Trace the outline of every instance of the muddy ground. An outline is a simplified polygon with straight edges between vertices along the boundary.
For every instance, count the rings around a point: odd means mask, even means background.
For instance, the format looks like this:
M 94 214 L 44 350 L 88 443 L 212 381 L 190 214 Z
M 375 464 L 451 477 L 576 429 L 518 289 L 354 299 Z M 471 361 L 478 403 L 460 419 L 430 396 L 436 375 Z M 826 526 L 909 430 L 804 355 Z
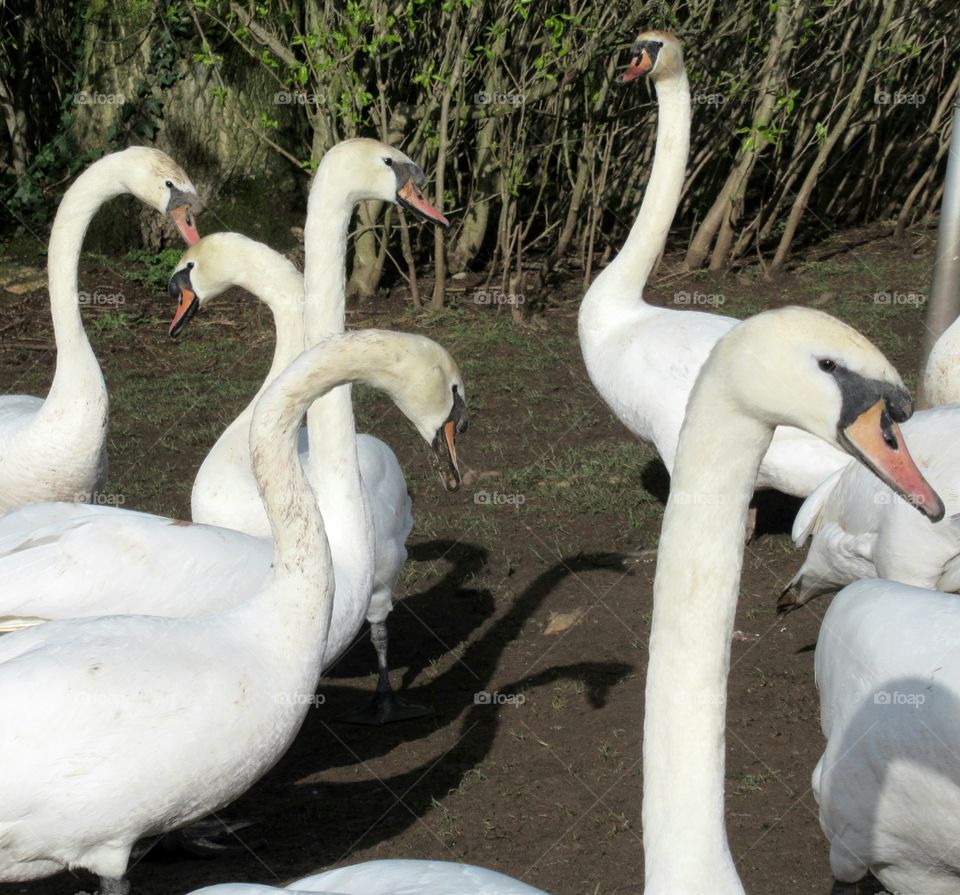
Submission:
M 257 821 L 231 840 L 236 848 L 215 861 L 145 849 L 129 872 L 135 894 L 176 895 L 216 881 L 282 883 L 327 867 L 381 857 L 422 857 L 467 861 L 503 871 L 557 895 L 639 895 L 642 891 L 640 731 L 656 546 L 668 482 L 656 457 L 616 422 L 588 383 L 576 341 L 577 271 L 551 292 L 551 308 L 534 326 L 518 327 L 501 311 L 470 300 L 478 284 L 462 280 L 443 314 L 413 313 L 399 291 L 351 314 L 349 324 L 423 331 L 445 344 L 464 368 L 472 426 L 460 443 L 469 483 L 458 495 L 441 492 L 417 435 L 382 398 L 358 392 L 358 422 L 393 445 L 408 475 L 416 516 L 410 558 L 391 621 L 393 679 L 410 698 L 434 706 L 433 718 L 377 729 L 345 726 L 335 718 L 373 692 L 375 661 L 365 632 L 325 679 L 295 745 L 274 770 L 219 816 Z M 809 780 L 821 748 L 812 654 L 826 600 L 778 622 L 775 598 L 802 560 L 787 534 L 796 504 L 774 496 L 762 501 L 759 534 L 746 550 L 728 709 L 727 820 L 733 853 L 748 892 L 828 895 L 832 879 Z M 237 292 L 200 314 L 177 343 L 164 335 L 173 308 L 162 291 L 128 279 L 131 261 L 101 258 L 85 262 L 80 288 L 123 298 L 83 312 L 111 392 L 111 479 L 103 498 L 130 507 L 188 518 L 191 478 L 218 433 L 246 403 L 268 366 L 272 340 L 270 314 Z M 927 292 L 934 234 L 923 230 L 901 245 L 883 239 L 798 268 L 773 285 L 754 269 L 723 275 L 686 275 L 668 258 L 647 293 L 650 301 L 675 305 L 677 293 L 720 296 L 705 308 L 740 317 L 784 303 L 815 304 L 852 322 L 876 340 L 912 382 L 921 340 L 923 305 L 891 297 Z M 43 393 L 53 366 L 46 290 L 42 287 L 19 296 L 0 291 L 0 382 L 4 391 Z M 67 895 L 96 888 L 87 874 L 65 875 L 27 885 L 0 885 L 1 895 Z

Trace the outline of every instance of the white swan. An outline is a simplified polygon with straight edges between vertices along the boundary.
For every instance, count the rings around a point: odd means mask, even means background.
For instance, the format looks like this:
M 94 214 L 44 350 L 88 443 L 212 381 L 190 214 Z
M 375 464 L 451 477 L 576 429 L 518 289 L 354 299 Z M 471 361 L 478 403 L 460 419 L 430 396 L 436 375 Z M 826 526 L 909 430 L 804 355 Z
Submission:
M 253 884 L 232 883 L 216 885 L 193 891 L 190 895 L 301 895 L 306 892 L 315 895 L 548 895 L 544 891 L 497 872 L 464 863 L 410 859 L 383 859 L 334 869 L 299 880 L 284 888 Z
M 210 617 L 178 619 L 142 616 L 115 616 L 54 622 L 0 638 L 0 840 L 0 881 L 24 881 L 83 866 L 99 876 L 103 895 L 128 892 L 125 874 L 130 851 L 137 838 L 176 828 L 222 806 L 244 791 L 279 759 L 295 736 L 317 684 L 333 600 L 333 568 L 323 521 L 297 455 L 297 430 L 311 400 L 339 384 L 359 379 L 387 392 L 428 442 L 435 442 L 457 413 L 456 398 L 463 385 L 455 364 L 442 348 L 424 337 L 370 330 L 332 337 L 295 361 L 261 398 L 251 425 L 251 456 L 274 533 L 275 553 L 272 573 L 255 596 L 231 610 Z
M 880 578 L 943 591 L 960 591 L 960 481 L 960 466 L 957 462 L 957 446 L 960 441 L 960 404 L 918 411 L 902 428 L 920 469 L 941 496 L 951 516 L 935 524 L 917 515 L 910 506 L 858 464 L 851 464 L 826 479 L 802 505 L 793 524 L 793 540 L 798 547 L 811 539 L 804 563 L 780 596 L 778 607 L 781 612 L 793 611 L 819 595 L 832 592 L 863 578 Z
M 414 522 L 403 471 L 390 447 L 374 437 L 356 434 L 349 386 L 316 403 L 308 413 L 306 430 L 322 448 L 311 461 L 307 439 L 301 442 L 308 476 L 321 502 L 321 510 L 331 520 L 333 555 L 349 552 L 362 533 L 364 504 L 373 524 L 376 564 L 373 590 L 367 615 L 380 673 L 376 695 L 368 705 L 343 717 L 358 723 L 381 723 L 426 715 L 432 710 L 405 702 L 391 691 L 388 674 L 386 618 L 393 608 L 393 591 L 407 556 L 405 543 Z M 348 229 L 355 205 L 366 198 L 400 203 L 422 217 L 447 227 L 447 219 L 426 201 L 419 189 L 425 178 L 419 167 L 400 151 L 372 139 L 352 139 L 336 145 L 323 156 L 311 188 L 305 232 L 306 257 L 304 281 L 298 282 L 290 265 L 277 261 L 284 269 L 277 282 L 263 290 L 265 270 L 256 271 L 264 301 L 294 301 L 303 315 L 299 336 L 306 330 L 308 346 L 329 334 L 343 332 L 345 320 L 345 262 Z M 270 533 L 245 447 L 249 417 L 242 413 L 221 437 L 201 466 L 192 493 L 192 520 L 224 526 L 265 537 Z M 196 260 L 188 251 L 171 280 L 171 292 L 178 291 L 181 301 L 170 331 L 175 334 L 195 312 L 201 292 L 196 288 Z M 229 275 L 206 276 L 207 292 L 228 286 Z M 359 463 L 361 490 L 343 483 L 357 480 L 345 475 Z M 288 362 L 277 345 L 271 375 Z M 297 336 L 292 323 L 284 341 L 291 346 Z M 260 251 L 256 264 L 272 264 Z M 290 315 L 276 319 L 278 331 Z
M 830 842 L 830 864 L 838 884 L 834 893 L 855 892 L 854 884 L 870 870 L 890 892 L 953 895 L 960 890 L 960 822 L 956 808 L 960 797 L 960 653 L 960 603 L 955 596 L 882 580 L 868 580 L 846 587 L 831 603 L 822 624 L 814 661 L 821 705 L 821 724 L 827 743 L 813 775 L 813 789 L 820 807 L 821 825 Z
M 760 461 L 777 425 L 796 425 L 847 450 L 875 469 L 934 519 L 944 512 L 941 502 L 914 466 L 897 425 L 910 411 L 910 399 L 896 371 L 864 337 L 827 315 L 807 309 L 789 308 L 766 312 L 741 323 L 717 344 L 693 388 L 681 436 L 659 546 L 646 692 L 644 735 L 643 835 L 646 858 L 645 895 L 743 895 L 727 842 L 724 823 L 724 721 L 730 645 L 739 587 L 746 516 Z
M 48 248 L 48 272 L 50 303 L 57 353 L 55 375 L 46 399 L 16 394 L 0 397 L 0 513 L 37 501 L 52 500 L 86 501 L 104 482 L 107 468 L 106 441 L 108 418 L 108 396 L 100 367 L 83 328 L 78 296 L 78 265 L 83 239 L 90 221 L 104 202 L 129 192 L 161 213 L 169 214 L 188 243 L 199 239 L 190 211 L 197 200 L 194 188 L 184 173 L 165 153 L 147 147 L 133 147 L 105 156 L 88 167 L 66 191 L 55 216 Z
M 936 407 L 960 401 L 960 316 L 939 337 L 930 351 L 925 368 L 922 385 L 922 398 L 928 406 Z
M 615 415 L 639 438 L 654 445 L 667 468 L 672 474 L 679 434 L 688 397 L 698 373 L 715 343 L 739 321 L 732 318 L 685 309 L 670 309 L 648 305 L 641 296 L 649 274 L 666 241 L 681 194 L 688 154 L 691 113 L 689 88 L 680 45 L 673 35 L 657 31 L 641 34 L 631 49 L 632 65 L 621 78 L 628 82 L 648 73 L 656 87 L 659 109 L 656 150 L 651 174 L 639 213 L 621 253 L 596 277 L 582 301 L 579 316 L 579 340 L 590 379 Z M 847 463 L 848 457 L 824 442 L 794 428 L 779 428 L 759 470 L 757 488 L 774 488 L 788 494 L 805 497 L 829 474 Z

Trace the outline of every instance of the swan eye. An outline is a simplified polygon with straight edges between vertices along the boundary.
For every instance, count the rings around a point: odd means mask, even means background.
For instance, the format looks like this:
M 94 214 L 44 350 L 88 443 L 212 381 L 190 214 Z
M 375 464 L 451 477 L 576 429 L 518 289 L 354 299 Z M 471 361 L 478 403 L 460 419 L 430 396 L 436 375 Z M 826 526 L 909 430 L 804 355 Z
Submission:
M 393 159 L 388 157 L 384 157 L 383 160 L 385 164 L 389 167 L 393 167 Z
M 195 265 L 195 263 L 191 261 L 186 266 L 186 270 L 190 271 L 194 269 Z
M 170 189 L 174 189 L 174 184 L 169 180 L 165 181 L 165 186 Z
M 820 369 L 825 372 L 831 373 L 835 371 L 837 366 L 835 362 L 830 359 L 822 359 L 817 363 Z

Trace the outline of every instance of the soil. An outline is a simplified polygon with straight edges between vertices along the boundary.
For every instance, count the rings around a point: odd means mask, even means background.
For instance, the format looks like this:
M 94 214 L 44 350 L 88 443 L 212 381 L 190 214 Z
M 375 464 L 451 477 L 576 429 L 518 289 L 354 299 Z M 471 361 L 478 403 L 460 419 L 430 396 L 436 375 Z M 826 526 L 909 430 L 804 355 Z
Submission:
M 460 860 L 500 870 L 556 895 L 639 895 L 643 888 L 640 806 L 643 697 L 656 543 L 667 482 L 660 462 L 617 423 L 589 386 L 576 341 L 577 271 L 571 271 L 537 326 L 513 327 L 497 310 L 469 303 L 469 279 L 444 315 L 412 314 L 399 293 L 351 315 L 350 325 L 419 329 L 446 344 L 464 367 L 473 424 L 460 443 L 469 483 L 458 495 L 444 495 L 429 469 L 425 449 L 399 415 L 361 394 L 360 425 L 391 443 L 408 473 L 417 516 L 408 566 L 390 622 L 392 678 L 408 699 L 434 706 L 433 718 L 380 728 L 350 727 L 335 719 L 373 693 L 374 654 L 364 631 L 327 677 L 292 749 L 264 779 L 217 817 L 256 821 L 229 839 L 234 849 L 212 860 L 154 847 L 139 853 L 128 874 L 138 895 L 177 895 L 216 881 L 282 883 L 334 865 L 387 856 Z M 762 501 L 758 534 L 746 550 L 728 701 L 727 818 L 732 852 L 748 892 L 828 895 L 832 879 L 809 779 L 822 747 L 812 663 L 824 599 L 782 621 L 775 616 L 776 597 L 802 561 L 787 535 L 796 504 L 773 494 Z M 169 346 L 163 328 L 173 309 L 163 293 L 123 280 L 124 261 L 87 264 L 80 281 L 123 291 L 124 313 L 104 324 L 84 312 L 113 397 L 110 493 L 124 495 L 125 506 L 188 517 L 191 479 L 216 433 L 247 401 L 269 362 L 270 316 L 250 301 L 224 301 L 199 315 L 182 341 Z M 677 289 L 725 297 L 720 312 L 743 316 L 769 305 L 812 303 L 856 320 L 906 373 L 916 367 L 923 317 L 915 308 L 873 308 L 867 296 L 877 291 L 926 292 L 934 235 L 925 231 L 906 247 L 880 240 L 844 259 L 788 274 L 775 285 L 763 284 L 758 272 L 685 277 L 668 262 L 649 291 L 649 300 L 667 302 Z M 0 294 L 0 381 L 8 391 L 41 393 L 53 367 L 46 291 Z M 81 871 L 27 884 L 0 885 L 1 895 L 67 895 L 96 889 L 96 881 Z M 593 464 L 590 482 L 577 479 L 580 464 Z M 622 473 L 604 460 L 624 458 Z M 223 395 L 227 372 L 235 388 Z

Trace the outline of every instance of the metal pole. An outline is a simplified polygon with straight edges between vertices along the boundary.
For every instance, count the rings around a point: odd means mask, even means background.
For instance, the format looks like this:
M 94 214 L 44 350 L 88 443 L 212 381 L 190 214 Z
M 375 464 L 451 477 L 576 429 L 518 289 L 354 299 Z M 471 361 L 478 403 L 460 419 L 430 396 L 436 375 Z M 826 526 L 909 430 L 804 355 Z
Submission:
M 935 342 L 960 313 L 960 96 L 954 104 L 951 141 L 945 177 L 938 231 L 938 238 L 926 319 L 926 328 L 919 381 L 922 382 L 927 360 Z

